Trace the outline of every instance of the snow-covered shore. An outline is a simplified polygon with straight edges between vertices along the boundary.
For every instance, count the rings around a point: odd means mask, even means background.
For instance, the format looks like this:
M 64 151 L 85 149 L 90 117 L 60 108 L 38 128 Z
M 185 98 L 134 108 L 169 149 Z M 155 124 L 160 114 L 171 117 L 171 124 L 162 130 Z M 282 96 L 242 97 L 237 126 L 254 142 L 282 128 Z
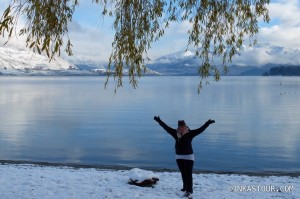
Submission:
M 127 184 L 128 183 L 131 170 L 112 170 L 89 168 L 80 168 L 44 166 L 25 164 L 2 164 L 0 167 L 0 198 L 11 199 L 19 198 L 28 199 L 48 198 L 51 199 L 55 198 L 62 199 L 91 199 L 114 198 L 130 199 L 134 198 L 153 199 L 158 199 L 181 198 L 182 193 L 178 190 L 182 187 L 180 173 L 176 172 L 154 172 L 155 175 L 159 177 L 159 182 L 152 188 L 145 188 Z M 278 176 L 270 176 L 266 177 L 260 176 L 252 176 L 232 174 L 194 174 L 194 198 L 271 198 L 300 198 L 300 177 Z

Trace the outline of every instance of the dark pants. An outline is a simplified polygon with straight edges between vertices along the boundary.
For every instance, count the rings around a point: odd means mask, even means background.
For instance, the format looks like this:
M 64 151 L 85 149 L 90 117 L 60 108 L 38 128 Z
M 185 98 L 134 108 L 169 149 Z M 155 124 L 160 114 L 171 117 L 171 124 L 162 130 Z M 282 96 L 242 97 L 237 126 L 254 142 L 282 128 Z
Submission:
M 193 193 L 193 181 L 192 174 L 194 162 L 195 161 L 191 160 L 177 159 L 176 161 L 178 166 L 181 173 L 183 184 L 183 189 L 188 192 Z

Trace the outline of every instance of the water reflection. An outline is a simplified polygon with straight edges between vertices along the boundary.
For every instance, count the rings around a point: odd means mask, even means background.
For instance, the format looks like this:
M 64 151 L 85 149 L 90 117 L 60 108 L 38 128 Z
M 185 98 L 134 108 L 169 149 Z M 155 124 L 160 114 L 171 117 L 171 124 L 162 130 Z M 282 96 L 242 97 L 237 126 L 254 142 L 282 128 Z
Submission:
M 213 170 L 270 170 L 275 169 L 282 170 L 295 169 L 300 161 L 297 155 L 300 150 L 298 144 L 300 140 L 299 130 L 300 108 L 297 103 L 300 96 L 300 80 L 296 78 L 274 77 L 225 77 L 219 82 L 211 82 L 198 96 L 197 91 L 198 77 L 145 77 L 140 82 L 140 88 L 136 90 L 126 87 L 114 94 L 112 89 L 103 90 L 104 78 L 70 77 L 0 77 L 0 149 L 0 159 L 23 159 L 37 161 L 67 162 L 89 164 L 96 164 L 145 165 L 149 167 L 174 167 L 174 141 L 153 120 L 153 115 L 158 115 L 171 126 L 176 127 L 177 119 L 185 119 L 190 128 L 198 128 L 209 118 L 215 119 L 217 123 L 208 128 L 205 132 L 194 140 L 195 155 L 197 160 L 196 169 Z

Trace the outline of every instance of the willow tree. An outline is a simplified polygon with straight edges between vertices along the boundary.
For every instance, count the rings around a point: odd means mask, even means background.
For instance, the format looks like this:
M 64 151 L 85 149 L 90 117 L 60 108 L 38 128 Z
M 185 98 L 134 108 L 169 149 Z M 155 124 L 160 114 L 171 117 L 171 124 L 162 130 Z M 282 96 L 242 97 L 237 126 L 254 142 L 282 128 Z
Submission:
M 187 30 L 188 41 L 187 46 L 196 49 L 196 55 L 202 60 L 199 64 L 198 71 L 200 78 L 199 90 L 202 86 L 202 80 L 207 78 L 208 76 L 213 75 L 215 80 L 219 80 L 220 76 L 220 71 L 214 63 L 214 57 L 222 57 L 223 63 L 223 70 L 227 72 L 227 65 L 247 38 L 250 46 L 256 44 L 256 35 L 258 31 L 258 21 L 262 19 L 265 23 L 269 21 L 267 6 L 270 0 L 222 0 L 218 1 L 214 0 L 93 0 L 93 3 L 101 5 L 98 11 L 105 15 L 113 16 L 114 22 L 115 35 L 112 44 L 112 51 L 109 61 L 108 70 L 113 70 L 114 78 L 116 81 L 116 87 L 122 86 L 122 71 L 125 67 L 129 69 L 129 79 L 134 88 L 137 86 L 137 79 L 145 72 L 146 68 L 145 63 L 148 59 L 147 52 L 151 47 L 152 43 L 160 39 L 164 34 L 170 23 L 179 23 L 187 21 L 191 24 L 191 29 Z M 51 60 L 54 55 L 60 55 L 62 49 L 69 55 L 72 55 L 72 45 L 68 33 L 68 23 L 71 22 L 73 14 L 76 8 L 81 3 L 77 0 L 12 0 L 10 4 L 4 12 L 0 20 L 0 35 L 8 34 L 8 39 L 15 35 L 26 35 L 26 46 L 41 53 L 45 52 Z M 25 25 L 20 29 L 16 29 L 20 16 L 26 21 Z

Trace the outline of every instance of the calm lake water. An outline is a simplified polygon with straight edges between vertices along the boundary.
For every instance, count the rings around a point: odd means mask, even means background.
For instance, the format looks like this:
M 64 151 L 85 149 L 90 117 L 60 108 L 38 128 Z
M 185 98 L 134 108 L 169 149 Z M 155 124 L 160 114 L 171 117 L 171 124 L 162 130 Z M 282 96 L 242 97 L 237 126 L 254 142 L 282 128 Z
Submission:
M 300 172 L 300 108 L 299 104 L 300 94 L 300 77 L 223 77 L 220 82 L 210 81 L 210 85 L 205 86 L 199 96 L 197 92 L 199 77 L 144 77 L 139 80 L 139 89 L 133 89 L 128 85 L 127 77 L 124 77 L 124 87 L 120 89 L 114 95 L 114 82 L 110 83 L 107 89 L 103 89 L 106 77 L 0 77 L 0 160 L 14 160 L 61 163 L 70 163 L 94 165 L 110 165 L 136 167 L 176 169 L 174 146 L 174 140 L 152 118 L 158 114 L 164 122 L 175 128 L 179 119 L 184 119 L 191 129 L 198 128 L 209 118 L 216 120 L 205 132 L 194 139 L 193 144 L 195 156 L 195 170 L 215 171 L 270 172 Z

